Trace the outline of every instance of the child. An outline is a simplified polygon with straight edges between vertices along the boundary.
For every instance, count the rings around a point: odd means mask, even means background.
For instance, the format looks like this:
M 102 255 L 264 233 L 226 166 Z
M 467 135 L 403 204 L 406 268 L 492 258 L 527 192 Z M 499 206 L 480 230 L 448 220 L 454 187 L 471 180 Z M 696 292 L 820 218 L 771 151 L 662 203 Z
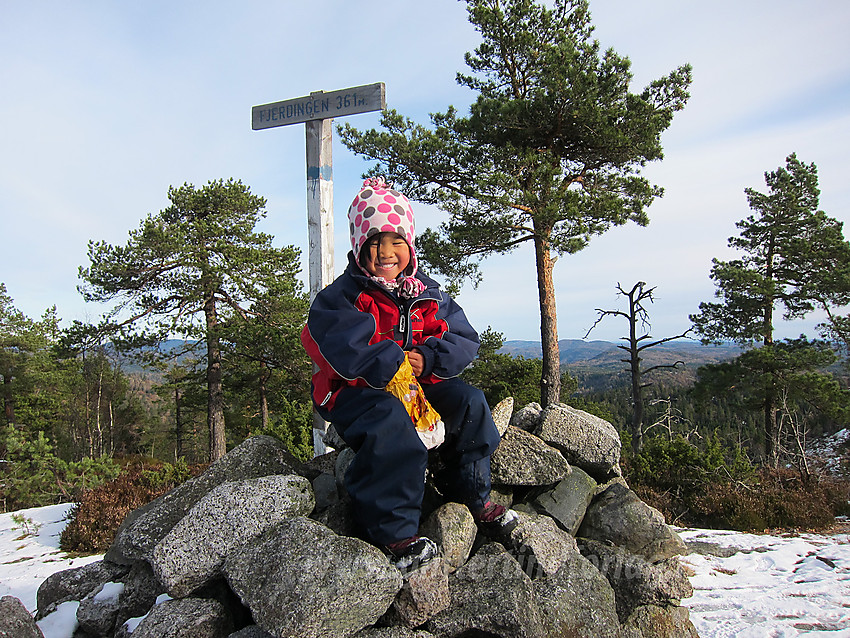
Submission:
M 394 564 L 404 571 L 433 558 L 438 551 L 432 540 L 417 535 L 429 452 L 402 401 L 386 390 L 408 360 L 418 382 L 409 386 L 415 395 L 419 384 L 430 406 L 442 417 L 446 439 L 438 449 L 445 468 L 436 479 L 444 496 L 467 505 L 484 532 L 505 532 L 515 525 L 516 513 L 490 502 L 490 457 L 500 440 L 483 393 L 460 380 L 457 375 L 474 359 L 480 340 L 461 309 L 432 279 L 419 272 L 415 250 L 413 211 L 407 198 L 377 178 L 367 179 L 348 211 L 352 246 L 346 271 L 314 298 L 301 340 L 318 369 L 313 378 L 313 397 L 318 413 L 335 426 L 342 438 L 356 453 L 344 479 L 353 502 L 356 519 L 369 541 L 384 549 Z

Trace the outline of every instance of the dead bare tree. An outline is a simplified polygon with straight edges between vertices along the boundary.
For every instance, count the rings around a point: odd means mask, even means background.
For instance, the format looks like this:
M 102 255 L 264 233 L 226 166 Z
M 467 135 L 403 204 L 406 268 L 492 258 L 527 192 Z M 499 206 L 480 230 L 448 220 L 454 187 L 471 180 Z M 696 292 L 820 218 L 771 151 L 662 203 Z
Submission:
M 779 398 L 780 408 L 778 423 L 778 435 L 782 452 L 786 454 L 792 466 L 797 469 L 802 480 L 806 482 L 811 478 L 811 472 L 806 447 L 809 430 L 808 423 L 811 417 L 801 409 L 792 408 L 786 389 Z
M 605 310 L 597 308 L 598 318 L 587 332 L 584 338 L 588 337 L 592 330 L 607 316 L 619 316 L 628 320 L 629 330 L 628 336 L 620 338 L 627 344 L 616 346 L 628 353 L 628 357 L 620 360 L 628 364 L 627 370 L 630 374 L 633 411 L 630 431 L 632 438 L 632 449 L 635 454 L 639 453 L 643 444 L 643 436 L 644 406 L 643 389 L 652 383 L 643 381 L 643 376 L 655 370 L 666 368 L 675 368 L 680 365 L 684 365 L 683 361 L 667 364 L 654 365 L 644 369 L 641 366 L 641 353 L 650 348 L 675 340 L 687 337 L 692 328 L 678 335 L 657 340 L 651 342 L 649 316 L 645 303 L 653 303 L 655 287 L 646 288 L 646 282 L 639 281 L 627 293 L 618 282 L 616 287 L 618 295 L 628 298 L 628 310 Z
M 682 414 L 681 410 L 675 407 L 670 398 L 656 398 L 649 401 L 650 406 L 664 405 L 663 411 L 654 422 L 642 430 L 644 435 L 655 427 L 661 427 L 666 431 L 668 440 L 671 442 L 676 434 L 681 435 L 686 441 L 690 441 L 691 436 L 701 438 L 695 426 L 687 419 Z

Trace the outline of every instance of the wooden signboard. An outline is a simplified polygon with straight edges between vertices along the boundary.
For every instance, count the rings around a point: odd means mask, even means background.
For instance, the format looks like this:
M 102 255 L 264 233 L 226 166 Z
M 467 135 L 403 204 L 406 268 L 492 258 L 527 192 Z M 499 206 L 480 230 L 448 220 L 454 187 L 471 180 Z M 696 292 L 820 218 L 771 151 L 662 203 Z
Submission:
M 338 117 L 385 109 L 385 86 L 383 82 L 361 86 L 329 92 L 317 91 L 308 96 L 252 107 L 252 129 L 258 130 L 317 120 L 332 119 Z

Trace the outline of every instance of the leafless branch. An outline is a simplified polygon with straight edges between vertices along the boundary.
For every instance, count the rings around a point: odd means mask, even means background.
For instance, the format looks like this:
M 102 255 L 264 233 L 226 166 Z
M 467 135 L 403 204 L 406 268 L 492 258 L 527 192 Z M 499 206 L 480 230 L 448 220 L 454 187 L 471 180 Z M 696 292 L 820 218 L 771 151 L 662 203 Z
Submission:
M 686 338 L 688 334 L 693 331 L 693 326 L 684 332 L 678 335 L 664 338 L 647 344 L 642 345 L 638 350 L 642 350 L 656 346 L 670 341 Z M 649 335 L 645 335 L 642 339 L 645 338 L 649 338 Z
M 642 370 L 642 374 L 646 374 L 652 371 L 660 369 L 674 369 L 681 365 L 685 365 L 684 361 L 680 360 L 672 364 L 658 364 Z

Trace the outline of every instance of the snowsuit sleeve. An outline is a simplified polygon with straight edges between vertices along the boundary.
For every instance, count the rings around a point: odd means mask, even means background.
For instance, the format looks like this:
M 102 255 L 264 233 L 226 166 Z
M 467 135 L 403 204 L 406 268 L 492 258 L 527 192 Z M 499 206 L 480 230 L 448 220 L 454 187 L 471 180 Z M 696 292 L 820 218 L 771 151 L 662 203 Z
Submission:
M 312 359 L 330 379 L 336 378 L 345 383 L 350 384 L 359 381 L 374 388 L 383 389 L 396 373 L 404 358 L 404 352 L 398 344 L 391 340 L 377 340 L 375 319 L 371 314 L 358 310 L 355 305 L 356 298 L 347 293 L 337 280 L 316 296 L 309 310 L 307 324 L 302 334 L 302 341 Z
M 422 352 L 425 359 L 425 365 L 421 380 L 425 382 L 433 382 L 458 376 L 475 358 L 479 345 L 478 333 L 473 329 L 460 306 L 446 293 L 440 291 L 441 297 L 435 312 L 426 312 L 423 334 L 424 341 L 416 346 Z

